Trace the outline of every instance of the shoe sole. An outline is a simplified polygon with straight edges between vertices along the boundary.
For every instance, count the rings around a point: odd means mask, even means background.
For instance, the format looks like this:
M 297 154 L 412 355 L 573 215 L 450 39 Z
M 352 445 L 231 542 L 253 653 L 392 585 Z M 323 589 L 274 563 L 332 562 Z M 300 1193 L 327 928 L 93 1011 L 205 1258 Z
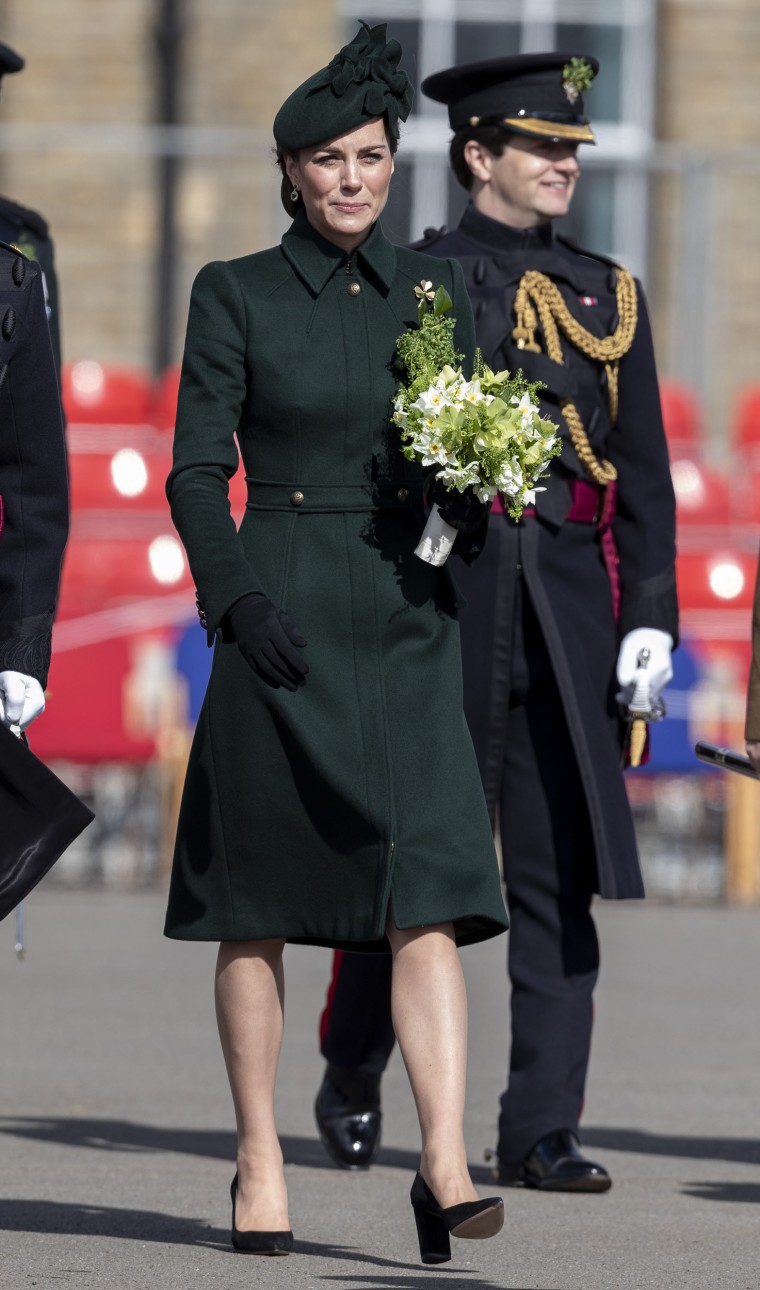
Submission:
M 249 1249 L 239 1246 L 233 1246 L 236 1252 L 252 1256 L 265 1257 L 284 1257 L 289 1255 L 293 1251 L 287 1250 L 261 1250 Z
M 561 1192 L 595 1194 L 599 1194 L 609 1191 L 612 1185 L 611 1178 L 603 1176 L 587 1176 L 562 1181 L 542 1180 L 532 1180 L 529 1175 L 523 1178 L 523 1185 L 527 1188 L 547 1192 Z
M 503 1204 L 498 1204 L 467 1219 L 452 1229 L 450 1234 L 460 1239 L 486 1239 L 495 1235 L 502 1229 L 504 1221 L 504 1209 Z

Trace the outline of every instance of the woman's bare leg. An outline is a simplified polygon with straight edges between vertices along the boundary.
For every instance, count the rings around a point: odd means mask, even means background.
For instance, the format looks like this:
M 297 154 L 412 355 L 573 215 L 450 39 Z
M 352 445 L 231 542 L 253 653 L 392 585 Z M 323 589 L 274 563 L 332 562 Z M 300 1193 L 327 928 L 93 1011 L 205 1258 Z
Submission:
M 283 1231 L 290 1228 L 281 1148 L 276 1131 L 274 1112 L 275 1083 L 283 1029 L 284 983 L 282 956 L 284 941 L 223 942 L 219 947 L 215 983 L 215 997 L 218 1026 L 234 1104 L 237 1126 L 238 1190 L 235 1219 L 239 1230 Z
M 395 1031 L 410 1080 L 420 1122 L 422 1145 L 420 1172 L 442 1207 L 478 1199 L 469 1175 L 463 1136 L 467 1051 L 467 1003 L 465 985 L 452 925 L 400 932 L 389 917 L 387 932 L 393 954 L 392 1011 Z

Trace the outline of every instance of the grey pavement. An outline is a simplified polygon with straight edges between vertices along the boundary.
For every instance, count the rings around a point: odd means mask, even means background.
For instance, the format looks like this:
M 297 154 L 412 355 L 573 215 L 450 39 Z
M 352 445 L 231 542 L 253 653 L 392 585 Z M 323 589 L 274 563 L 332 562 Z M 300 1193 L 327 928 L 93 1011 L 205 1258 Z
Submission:
M 286 954 L 287 1018 L 279 1097 L 279 1122 L 285 1151 L 296 1252 L 276 1261 L 235 1254 L 228 1243 L 230 1183 L 234 1145 L 229 1097 L 214 1028 L 212 985 L 214 946 L 171 943 L 161 937 L 163 898 L 159 893 L 71 892 L 47 886 L 28 901 L 29 953 L 24 964 L 15 963 L 11 923 L 0 926 L 0 1073 L 0 1285 L 3 1289 L 236 1290 L 240 1287 L 319 1287 L 329 1290 L 492 1290 L 756 1290 L 760 1283 L 760 912 L 741 910 L 628 905 L 598 907 L 604 965 L 597 995 L 597 1026 L 584 1126 L 585 1145 L 614 1175 L 614 1188 L 605 1196 L 564 1196 L 505 1189 L 506 1223 L 502 1235 L 488 1242 L 454 1242 L 452 1263 L 429 1270 L 419 1264 L 408 1192 L 415 1166 L 416 1124 L 411 1096 L 397 1054 L 385 1080 L 385 1149 L 369 1174 L 348 1174 L 329 1165 L 315 1136 L 310 1103 L 322 1072 L 315 1033 L 329 967 L 329 952 L 292 946 Z M 466 1133 L 474 1177 L 483 1194 L 492 1191 L 482 1150 L 492 1144 L 507 1044 L 503 938 L 463 952 L 471 1003 L 470 1075 Z

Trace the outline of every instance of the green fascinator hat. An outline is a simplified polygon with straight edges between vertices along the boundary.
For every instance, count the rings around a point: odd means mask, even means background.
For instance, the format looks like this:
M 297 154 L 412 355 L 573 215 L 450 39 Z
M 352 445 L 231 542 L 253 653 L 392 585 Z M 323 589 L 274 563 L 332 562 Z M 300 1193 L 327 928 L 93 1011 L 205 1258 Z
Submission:
M 385 116 L 391 134 L 398 139 L 400 120 L 405 122 L 411 109 L 413 92 L 409 78 L 398 66 L 403 51 L 396 40 L 386 41 L 386 23 L 370 28 L 362 21 L 359 31 L 352 41 L 341 49 L 326 67 L 317 72 L 292 92 L 277 113 L 273 128 L 276 145 L 287 153 L 314 146 L 326 140 L 347 132 L 375 117 Z

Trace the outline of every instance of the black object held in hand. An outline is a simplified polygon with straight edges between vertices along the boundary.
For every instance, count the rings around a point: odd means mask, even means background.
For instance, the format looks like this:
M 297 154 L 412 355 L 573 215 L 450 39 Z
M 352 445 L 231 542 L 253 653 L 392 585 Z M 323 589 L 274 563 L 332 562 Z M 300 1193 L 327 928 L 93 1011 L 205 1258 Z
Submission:
M 425 495 L 429 506 L 437 505 L 444 520 L 461 533 L 468 534 L 476 532 L 488 517 L 491 507 L 491 502 L 482 503 L 469 488 L 463 492 L 449 489 L 431 473 L 427 478 L 425 484 Z
M 0 819 L 2 823 L 2 843 L 0 847 L 0 920 L 6 917 L 30 892 L 66 849 L 94 818 L 93 814 L 53 772 L 30 751 L 24 738 L 17 738 L 4 723 L 0 721 Z
M 252 670 L 269 686 L 276 689 L 281 687 L 293 692 L 304 685 L 309 669 L 308 664 L 298 652 L 307 644 L 285 611 L 277 607 L 266 597 L 259 593 L 249 593 L 236 602 L 226 614 L 226 623 L 229 633 Z
M 730 771 L 758 780 L 760 776 L 754 769 L 748 757 L 725 748 L 702 741 L 698 741 L 695 746 L 695 752 L 697 759 L 718 768 Z

